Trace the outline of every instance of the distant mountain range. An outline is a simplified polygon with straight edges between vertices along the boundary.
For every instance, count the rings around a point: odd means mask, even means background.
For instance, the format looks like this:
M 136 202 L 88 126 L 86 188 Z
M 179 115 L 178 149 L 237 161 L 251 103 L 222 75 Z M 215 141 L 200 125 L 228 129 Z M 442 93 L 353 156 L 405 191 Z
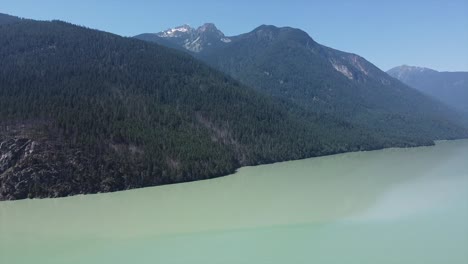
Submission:
M 403 65 L 398 67 L 393 68 L 387 72 L 387 73 L 408 85 L 417 89 L 422 92 L 440 100 L 441 101 L 461 111 L 468 114 L 468 72 L 440 72 L 426 68 Z
M 231 173 L 241 166 L 252 165 L 353 151 L 378 149 L 388 147 L 407 147 L 433 144 L 433 140 L 468 137 L 468 130 L 456 120 L 457 112 L 390 77 L 359 56 L 330 49 L 315 42 L 304 32 L 296 29 L 262 26 L 249 33 L 234 37 L 226 37 L 211 23 L 195 29 L 186 26 L 138 37 L 178 48 L 170 49 L 156 44 L 81 27 L 59 21 L 35 21 L 0 15 L 0 200 L 65 196 L 77 194 L 104 192 L 211 178 Z
M 246 34 L 227 37 L 212 24 L 206 24 L 196 30 L 185 25 L 153 34 L 143 34 L 134 37 L 167 46 L 185 50 L 200 59 L 247 85 L 272 96 L 295 104 L 309 111 L 330 114 L 355 124 L 364 126 L 378 133 L 397 137 L 403 135 L 419 138 L 444 132 L 436 130 L 445 126 L 459 122 L 459 115 L 444 105 L 391 77 L 358 55 L 340 51 L 321 45 L 313 40 L 307 33 L 299 29 L 287 27 L 282 28 L 266 25 L 261 26 Z

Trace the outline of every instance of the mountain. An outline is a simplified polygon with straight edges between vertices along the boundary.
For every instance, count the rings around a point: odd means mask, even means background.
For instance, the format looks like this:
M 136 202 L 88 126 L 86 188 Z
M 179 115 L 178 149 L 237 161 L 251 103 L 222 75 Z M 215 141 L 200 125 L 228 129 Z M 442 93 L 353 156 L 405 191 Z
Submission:
M 224 35 L 213 23 L 206 23 L 196 29 L 191 27 L 188 25 L 184 25 L 166 30 L 161 32 L 152 34 L 150 33 L 142 34 L 134 37 L 143 40 L 155 42 L 174 48 L 182 48 L 190 51 L 199 53 L 207 49 L 215 48 L 221 46 L 225 43 L 229 43 L 231 40 Z
M 366 127 L 355 125 L 328 114 L 311 113 L 289 102 L 266 95 L 244 85 L 198 61 L 185 53 L 131 38 L 127 38 L 58 21 L 45 22 L 22 20 L 17 23 L 0 26 L 0 161 L 0 200 L 66 196 L 75 194 L 105 192 L 203 179 L 229 174 L 241 166 L 275 162 L 350 151 L 367 150 L 395 146 L 400 147 L 432 144 L 432 140 L 426 136 L 416 137 L 407 136 L 387 137 L 369 132 Z M 460 131 L 451 127 L 452 136 L 459 136 Z
M 321 45 L 313 40 L 305 31 L 288 27 L 280 28 L 268 25 L 263 25 L 248 33 L 230 37 L 228 42 L 218 41 L 216 45 L 206 45 L 202 50 L 192 50 L 181 44 L 190 42 L 185 34 L 174 36 L 158 33 L 151 41 L 163 44 L 160 39 L 186 49 L 189 53 L 247 85 L 267 94 L 295 104 L 308 111 L 329 114 L 357 125 L 366 127 L 374 133 L 390 137 L 429 138 L 433 139 L 455 136 L 450 132 L 452 127 L 462 127 L 459 123 L 459 114 L 433 99 L 391 77 L 358 55 L 340 51 Z
M 352 151 L 377 149 L 387 147 L 407 147 L 433 144 L 433 139 L 447 139 L 467 136 L 466 130 L 443 118 L 444 108 L 436 124 L 408 113 L 404 128 L 393 127 L 392 119 L 399 120 L 405 115 L 390 116 L 380 108 L 376 116 L 389 119 L 380 120 L 381 131 L 374 128 L 373 120 L 361 115 L 361 123 L 337 114 L 345 111 L 332 111 L 326 107 L 315 109 L 299 102 L 298 92 L 289 97 L 269 92 L 262 86 L 251 88 L 183 52 L 132 38 L 127 38 L 58 21 L 47 22 L 24 19 L 0 26 L 0 157 L 0 200 L 66 196 L 75 194 L 105 192 L 211 178 L 231 173 L 241 166 L 252 165 Z M 242 46 L 247 35 L 228 41 L 209 24 L 196 30 L 182 29 L 166 32 L 174 37 L 158 37 L 175 46 L 177 35 L 193 34 L 198 45 L 184 45 L 183 49 L 196 47 L 197 54 L 209 56 L 234 44 Z M 359 70 L 359 63 L 343 55 L 335 60 L 331 76 L 320 76 L 324 83 L 370 82 L 364 76 L 378 74 L 378 69 Z M 344 103 L 357 98 L 351 95 L 371 87 L 346 86 L 357 90 L 338 95 L 350 97 L 339 99 Z M 317 98 L 317 103 L 338 97 L 333 92 L 341 87 L 327 86 L 323 94 L 331 97 Z M 298 43 L 285 41 L 293 45 L 286 55 L 293 55 Z M 294 80 L 283 78 L 278 87 L 284 84 L 290 85 Z M 243 60 L 241 65 L 248 66 L 249 58 L 238 54 Z M 272 71 L 261 75 L 276 78 L 277 72 Z M 358 100 L 354 104 L 359 110 L 362 102 Z M 376 87 L 381 92 L 392 88 Z M 331 53 L 342 54 L 337 51 L 325 50 Z M 258 37 L 265 38 L 265 34 L 260 32 Z
M 13 23 L 21 21 L 21 19 L 17 17 L 5 14 L 0 13 L 0 25 L 4 25 Z
M 441 101 L 461 111 L 468 113 L 468 72 L 440 72 L 427 68 L 404 65 L 390 69 L 387 73 L 408 85 L 417 89 L 422 92 L 440 100 Z

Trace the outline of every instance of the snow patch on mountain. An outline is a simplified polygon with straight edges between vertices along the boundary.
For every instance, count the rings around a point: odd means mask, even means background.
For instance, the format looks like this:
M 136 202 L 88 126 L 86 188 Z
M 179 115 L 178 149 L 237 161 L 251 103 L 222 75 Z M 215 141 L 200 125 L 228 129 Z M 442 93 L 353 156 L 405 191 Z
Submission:
M 224 45 L 233 41 L 227 37 L 212 23 L 206 23 L 201 26 L 197 28 L 193 28 L 188 25 L 184 25 L 166 30 L 156 34 L 157 36 L 162 37 L 179 45 L 190 51 L 198 53 L 204 50 L 205 47 L 212 46 Z
M 157 34 L 160 37 L 168 38 L 175 37 L 179 34 L 182 33 L 189 33 L 195 30 L 188 25 L 183 25 L 181 26 L 169 29 L 166 30 Z
M 200 40 L 200 36 L 199 36 L 194 40 L 193 41 L 187 40 L 185 41 L 184 48 L 186 48 L 188 50 L 195 52 L 199 52 L 203 49 L 202 44 Z

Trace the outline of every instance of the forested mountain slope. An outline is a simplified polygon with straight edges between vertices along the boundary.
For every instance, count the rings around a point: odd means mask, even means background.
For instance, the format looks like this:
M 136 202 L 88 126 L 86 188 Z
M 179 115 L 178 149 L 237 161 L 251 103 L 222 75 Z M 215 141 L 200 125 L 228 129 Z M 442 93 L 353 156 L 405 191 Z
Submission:
M 18 199 L 30 197 L 56 197 L 82 193 L 95 193 L 209 178 L 231 173 L 240 166 L 295 159 L 341 152 L 372 149 L 393 146 L 410 146 L 433 143 L 429 138 L 387 137 L 370 133 L 366 129 L 323 114 L 313 114 L 291 104 L 259 93 L 206 66 L 190 56 L 174 50 L 142 41 L 84 28 L 58 21 L 48 22 L 22 20 L 21 22 L 0 26 L 0 199 Z
M 263 25 L 248 33 L 237 36 L 227 37 L 228 41 L 223 41 L 219 32 L 211 36 L 209 43 L 201 42 L 202 38 L 196 38 L 203 49 L 195 51 L 186 47 L 192 54 L 243 83 L 265 93 L 294 103 L 309 111 L 330 114 L 357 125 L 364 126 L 376 133 L 391 137 L 402 137 L 436 139 L 456 137 L 465 129 L 459 121 L 460 115 L 437 101 L 407 86 L 391 77 L 358 55 L 339 51 L 318 44 L 306 33 L 298 29 Z M 192 37 L 187 33 L 179 33 L 173 36 L 162 32 L 145 39 L 163 44 L 172 41 L 171 45 L 182 43 L 193 45 L 191 41 Z M 188 40 L 182 41 L 185 36 Z

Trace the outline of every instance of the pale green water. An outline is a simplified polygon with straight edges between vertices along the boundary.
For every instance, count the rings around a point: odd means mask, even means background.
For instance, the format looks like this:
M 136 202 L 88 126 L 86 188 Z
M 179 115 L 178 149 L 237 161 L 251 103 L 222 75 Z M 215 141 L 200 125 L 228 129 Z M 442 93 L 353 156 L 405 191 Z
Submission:
M 468 264 L 468 140 L 439 142 L 436 146 L 410 149 L 389 149 L 380 151 L 353 153 L 246 168 L 231 176 L 205 181 L 106 194 L 79 196 L 59 199 L 27 200 L 11 202 L 0 202 L 0 264 L 21 263 L 212 263 L 289 263 L 428 264 L 435 263 Z

